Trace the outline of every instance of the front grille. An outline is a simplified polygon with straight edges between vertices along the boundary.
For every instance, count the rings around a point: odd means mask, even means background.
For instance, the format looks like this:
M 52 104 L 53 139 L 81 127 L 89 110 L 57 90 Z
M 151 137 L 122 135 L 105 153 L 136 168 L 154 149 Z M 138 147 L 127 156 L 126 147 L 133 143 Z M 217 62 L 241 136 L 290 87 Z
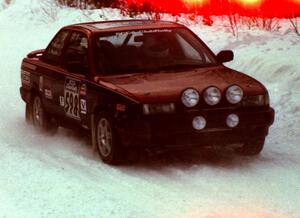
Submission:
M 240 119 L 240 124 L 235 128 L 245 127 L 253 125 L 271 125 L 273 121 L 273 114 L 268 110 L 249 110 L 239 109 L 226 108 L 222 109 L 218 109 L 210 110 L 209 109 L 189 111 L 188 113 L 180 114 L 156 115 L 144 117 L 144 122 L 152 129 L 164 132 L 178 132 L 176 133 L 195 131 L 192 126 L 192 121 L 195 116 L 201 115 L 206 118 L 207 124 L 206 128 L 204 130 L 216 128 L 223 129 L 229 128 L 226 124 L 226 119 L 229 114 L 234 113 L 238 115 Z
M 265 136 L 268 134 L 268 127 L 273 123 L 274 117 L 274 113 L 273 109 L 269 108 L 266 110 L 246 110 L 242 109 L 222 108 L 224 109 L 206 110 L 195 110 L 183 113 L 152 115 L 143 116 L 135 120 L 128 119 L 123 121 L 120 130 L 123 140 L 129 140 L 126 144 L 151 145 L 179 145 L 221 143 L 226 141 L 227 143 L 244 141 L 243 140 L 248 137 Z M 207 125 L 203 130 L 197 131 L 192 126 L 192 120 L 194 117 L 199 115 L 204 116 L 207 121 Z M 232 113 L 238 114 L 240 121 L 237 127 L 233 128 L 226 127 L 226 117 Z

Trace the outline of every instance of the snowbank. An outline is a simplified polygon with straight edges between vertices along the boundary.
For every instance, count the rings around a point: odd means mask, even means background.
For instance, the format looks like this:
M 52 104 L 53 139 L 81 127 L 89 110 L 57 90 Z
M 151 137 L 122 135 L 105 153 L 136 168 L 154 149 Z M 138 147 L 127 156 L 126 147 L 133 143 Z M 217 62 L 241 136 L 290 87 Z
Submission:
M 79 137 L 70 131 L 62 130 L 55 136 L 42 135 L 24 123 L 24 104 L 19 96 L 20 76 L 20 64 L 22 59 L 29 51 L 44 48 L 59 28 L 68 24 L 94 20 L 121 19 L 128 18 L 121 15 L 118 10 L 111 9 L 82 11 L 55 6 L 52 1 L 24 0 L 15 0 L 8 6 L 0 1 L 0 91 L 1 95 L 0 104 L 0 216 L 9 217 L 209 217 L 213 218 L 224 217 L 300 217 L 300 133 L 300 38 L 291 31 L 288 21 L 281 20 L 282 29 L 277 32 L 271 32 L 255 29 L 250 31 L 241 27 L 238 40 L 233 37 L 220 18 L 214 18 L 216 24 L 211 27 L 196 24 L 182 17 L 176 18 L 163 14 L 163 19 L 176 20 L 185 23 L 205 41 L 216 53 L 223 49 L 232 49 L 235 53 L 235 60 L 229 66 L 252 76 L 264 83 L 270 91 L 272 105 L 276 111 L 276 121 L 271 129 L 263 154 L 255 158 L 238 157 L 225 153 L 212 160 L 207 160 L 199 154 L 192 154 L 182 157 L 156 157 L 133 166 L 114 168 L 101 163 L 96 154 L 93 154 L 84 137 Z

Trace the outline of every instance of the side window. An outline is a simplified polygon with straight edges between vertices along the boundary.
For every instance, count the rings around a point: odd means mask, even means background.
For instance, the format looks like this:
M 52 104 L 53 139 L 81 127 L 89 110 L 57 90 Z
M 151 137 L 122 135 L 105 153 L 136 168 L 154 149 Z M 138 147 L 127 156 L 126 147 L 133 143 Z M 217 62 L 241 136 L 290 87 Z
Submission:
M 86 35 L 82 33 L 78 32 L 73 32 L 71 36 L 65 52 L 64 64 L 66 68 L 69 72 L 82 74 L 86 74 L 88 71 L 88 40 Z
M 45 61 L 54 64 L 59 64 L 60 58 L 61 58 L 62 50 L 64 46 L 65 41 L 68 35 L 68 31 L 64 30 L 57 34 L 56 36 L 48 47 L 46 51 L 46 53 L 44 53 L 43 57 Z
M 204 46 L 195 39 L 195 38 L 187 35 L 187 33 L 182 32 L 182 34 L 177 34 L 176 37 L 179 44 L 182 49 L 183 52 L 185 57 L 191 60 L 198 60 L 202 62 L 202 64 L 209 64 L 214 62 L 213 58 L 212 57 Z

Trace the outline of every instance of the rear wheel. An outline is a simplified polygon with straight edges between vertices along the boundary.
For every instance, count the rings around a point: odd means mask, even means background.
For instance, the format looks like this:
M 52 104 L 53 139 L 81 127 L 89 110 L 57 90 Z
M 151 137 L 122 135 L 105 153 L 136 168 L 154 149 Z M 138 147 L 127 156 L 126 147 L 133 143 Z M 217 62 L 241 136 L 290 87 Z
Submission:
M 109 115 L 108 115 L 104 113 L 100 113 L 96 120 L 95 132 L 96 134 L 96 143 L 98 151 L 99 154 L 101 158 L 105 163 L 113 165 L 120 164 L 124 159 L 122 146 L 120 142 L 119 138 L 115 130 L 112 120 Z
M 58 126 L 51 118 L 46 112 L 44 109 L 41 98 L 38 96 L 34 96 L 32 103 L 32 109 L 30 109 L 30 106 L 28 106 L 28 113 L 26 109 L 26 120 L 32 120 L 33 125 L 38 129 L 45 130 L 51 133 L 55 133 L 58 127 Z M 27 117 L 27 112 L 28 114 L 31 110 L 31 113 L 32 111 L 31 119 L 29 114 Z
M 258 155 L 262 151 L 264 146 L 265 138 L 260 138 L 262 139 L 256 139 L 250 140 L 243 145 L 243 147 L 236 149 L 236 152 L 241 155 L 248 156 L 253 156 Z

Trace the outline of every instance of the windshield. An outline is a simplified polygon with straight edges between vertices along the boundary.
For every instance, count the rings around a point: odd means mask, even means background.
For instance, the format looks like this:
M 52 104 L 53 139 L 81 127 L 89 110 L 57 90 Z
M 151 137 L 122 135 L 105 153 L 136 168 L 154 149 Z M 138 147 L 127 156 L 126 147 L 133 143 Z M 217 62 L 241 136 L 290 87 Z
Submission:
M 133 73 L 153 71 L 172 70 L 202 67 L 216 65 L 217 63 L 211 52 L 192 34 L 184 28 L 172 28 L 168 29 L 160 29 L 142 30 L 117 32 L 106 34 L 102 34 L 96 38 L 96 62 L 98 66 L 98 72 L 107 75 Z

